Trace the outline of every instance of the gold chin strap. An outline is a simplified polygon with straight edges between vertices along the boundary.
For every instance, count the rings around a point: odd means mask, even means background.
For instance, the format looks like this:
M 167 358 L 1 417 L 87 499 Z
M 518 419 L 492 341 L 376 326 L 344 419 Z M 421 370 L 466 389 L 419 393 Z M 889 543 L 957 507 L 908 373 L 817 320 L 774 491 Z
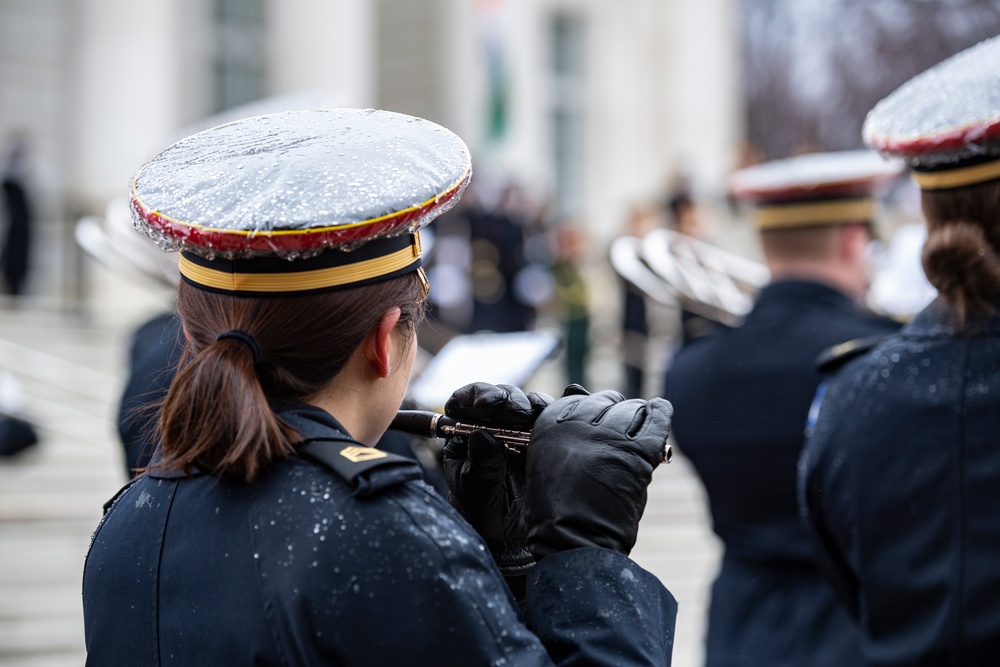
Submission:
M 762 230 L 837 224 L 860 220 L 869 220 L 873 217 L 874 209 L 873 199 L 865 198 L 849 200 L 835 200 L 811 202 L 802 202 L 786 205 L 762 205 L 757 208 L 755 215 L 758 228 Z
M 956 188 L 981 183 L 1000 178 L 1000 159 L 968 167 L 931 172 L 912 172 L 914 179 L 922 190 L 935 190 Z
M 423 267 L 419 267 L 417 271 L 417 276 L 422 288 L 424 298 L 428 297 L 430 290 L 430 285 L 428 277 Z

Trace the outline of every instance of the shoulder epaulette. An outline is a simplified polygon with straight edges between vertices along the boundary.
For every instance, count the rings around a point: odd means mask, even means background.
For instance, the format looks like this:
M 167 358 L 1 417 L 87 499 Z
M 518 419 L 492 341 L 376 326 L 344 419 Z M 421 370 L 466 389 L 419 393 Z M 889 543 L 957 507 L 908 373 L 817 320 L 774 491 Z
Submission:
M 365 496 L 384 488 L 422 477 L 420 465 L 416 460 L 363 445 L 330 424 L 319 424 L 314 419 L 295 410 L 280 412 L 281 419 L 304 435 L 304 441 L 297 449 L 298 454 L 331 470 L 347 482 L 355 496 Z
M 847 341 L 823 350 L 818 356 L 815 362 L 816 367 L 822 374 L 828 374 L 837 370 L 848 361 L 857 357 L 869 351 L 885 338 L 886 334 L 877 335 L 859 338 Z
M 123 494 L 129 490 L 140 478 L 142 476 L 136 476 L 123 485 L 110 499 L 105 502 L 102 508 L 105 515 L 108 512 Z
M 412 480 L 420 479 L 422 475 L 419 464 L 414 460 L 375 448 L 365 446 L 348 439 L 315 439 L 307 442 L 299 448 L 300 455 L 321 464 L 335 472 L 347 482 L 356 496 L 366 496 L 384 488 Z

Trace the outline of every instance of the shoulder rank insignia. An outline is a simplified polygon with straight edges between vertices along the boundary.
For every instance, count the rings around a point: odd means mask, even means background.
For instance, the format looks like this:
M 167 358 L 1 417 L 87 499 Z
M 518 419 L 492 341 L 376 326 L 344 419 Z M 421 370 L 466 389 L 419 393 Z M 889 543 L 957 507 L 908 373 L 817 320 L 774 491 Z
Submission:
M 370 447 L 363 446 L 353 441 L 345 439 L 316 439 L 308 441 L 299 448 L 299 453 L 303 456 L 327 467 L 336 473 L 349 483 L 355 496 L 367 496 L 384 488 L 415 479 L 420 479 L 422 475 L 419 464 L 414 460 Z
M 846 362 L 867 352 L 877 345 L 886 336 L 883 334 L 850 340 L 826 349 L 819 354 L 815 362 L 816 367 L 822 374 L 828 374 L 837 370 Z
M 357 463 L 385 458 L 389 455 L 385 452 L 371 447 L 355 446 L 349 446 L 340 451 L 340 455 L 353 463 Z

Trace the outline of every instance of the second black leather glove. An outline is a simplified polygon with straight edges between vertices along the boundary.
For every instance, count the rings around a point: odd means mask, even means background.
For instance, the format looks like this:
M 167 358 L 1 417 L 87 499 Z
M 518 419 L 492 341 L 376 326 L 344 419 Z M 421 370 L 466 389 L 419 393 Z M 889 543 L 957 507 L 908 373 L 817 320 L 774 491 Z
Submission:
M 451 494 L 451 502 L 485 540 L 502 572 L 509 577 L 524 573 L 534 562 L 526 547 L 527 530 L 524 518 L 524 452 L 510 452 L 486 431 L 475 431 L 467 437 L 457 436 L 448 439 L 443 450 L 443 469 Z M 463 422 L 519 430 L 530 430 L 538 416 L 554 400 L 545 394 L 524 392 L 514 386 L 473 383 L 456 391 L 445 404 L 445 415 Z
M 673 410 L 669 402 L 660 398 L 627 400 L 617 391 L 603 391 L 587 396 L 566 396 L 553 403 L 536 420 L 526 454 L 527 503 L 526 516 L 529 527 L 529 548 L 537 560 L 552 553 L 580 547 L 603 547 L 628 555 L 636 541 L 639 521 L 643 512 L 653 471 L 663 458 Z

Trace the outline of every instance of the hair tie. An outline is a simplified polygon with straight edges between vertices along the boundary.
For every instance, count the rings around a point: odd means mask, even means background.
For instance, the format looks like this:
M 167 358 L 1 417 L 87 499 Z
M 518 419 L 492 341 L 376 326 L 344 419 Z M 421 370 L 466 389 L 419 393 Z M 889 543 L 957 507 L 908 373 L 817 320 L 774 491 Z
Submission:
M 240 341 L 249 347 L 253 354 L 253 360 L 255 365 L 260 362 L 261 356 L 261 350 L 258 342 L 254 336 L 245 331 L 236 329 L 220 333 L 216 338 L 217 342 L 226 339 L 235 339 Z

